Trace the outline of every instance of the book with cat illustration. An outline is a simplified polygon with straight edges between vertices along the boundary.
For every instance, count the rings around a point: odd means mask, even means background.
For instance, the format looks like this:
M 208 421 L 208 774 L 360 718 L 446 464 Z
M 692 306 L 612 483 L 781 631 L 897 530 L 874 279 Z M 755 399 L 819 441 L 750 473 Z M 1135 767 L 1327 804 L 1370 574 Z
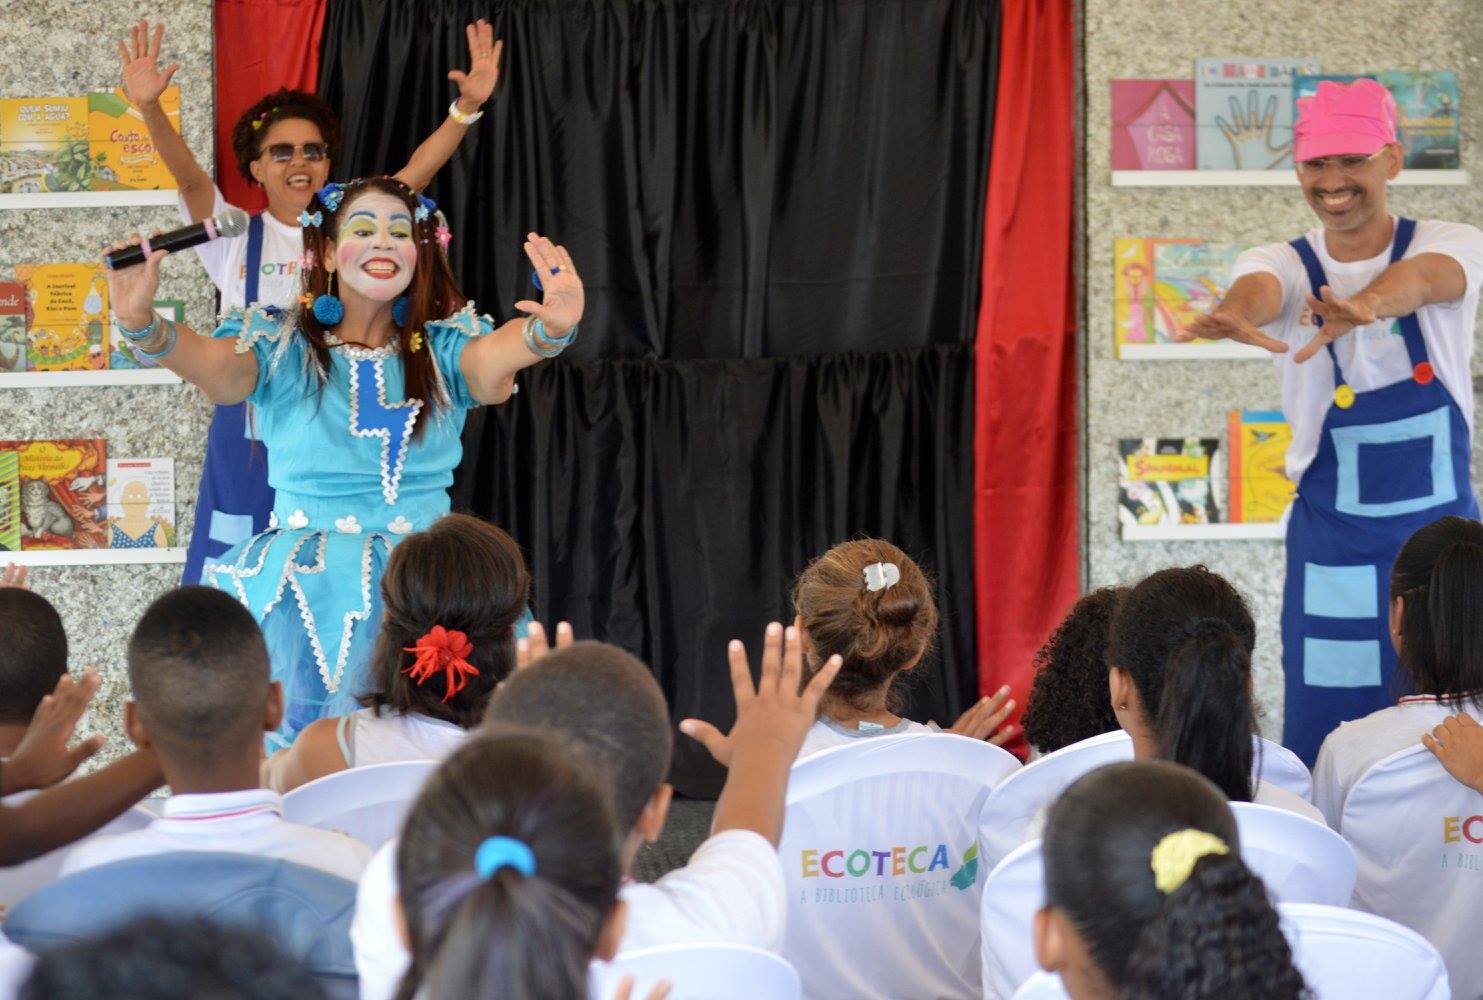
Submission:
M 170 458 L 125 458 L 107 460 L 107 520 L 110 548 L 161 548 L 173 546 L 175 539 L 174 490 L 174 461 Z
M 64 439 L 58 440 L 0 441 L 0 452 L 15 454 L 18 466 L 20 541 L 21 550 L 83 549 L 107 547 L 108 535 L 104 519 L 106 494 L 106 442 L 101 439 Z

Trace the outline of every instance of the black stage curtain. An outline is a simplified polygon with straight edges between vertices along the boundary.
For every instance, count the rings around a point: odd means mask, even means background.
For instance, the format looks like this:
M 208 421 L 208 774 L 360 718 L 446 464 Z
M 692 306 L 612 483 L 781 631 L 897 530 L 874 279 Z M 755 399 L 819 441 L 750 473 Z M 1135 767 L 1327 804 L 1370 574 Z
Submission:
M 947 722 L 975 696 L 971 571 L 972 351 L 998 40 L 998 8 L 989 0 L 847 2 L 431 0 L 331 0 L 324 25 L 320 91 L 343 115 L 347 140 L 336 177 L 395 171 L 442 119 L 453 91 L 444 74 L 467 60 L 463 24 L 485 15 L 506 44 L 499 90 L 475 132 L 429 190 L 451 218 L 453 265 L 473 298 L 500 320 L 533 288 L 520 247 L 525 231 L 546 232 L 569 247 L 589 293 L 581 340 L 562 358 L 527 371 L 514 402 L 471 419 L 454 504 L 505 525 L 526 548 L 537 578 L 536 613 L 632 649 L 656 669 L 677 719 L 694 714 L 725 724 L 732 714 L 723 643 L 738 636 L 755 648 L 763 622 L 786 614 L 789 583 L 809 559 L 843 538 L 874 533 L 902 544 L 937 576 L 943 621 L 938 653 L 919 672 L 908 715 Z M 717 775 L 702 751 L 680 738 L 674 778 L 682 792 L 714 791 Z

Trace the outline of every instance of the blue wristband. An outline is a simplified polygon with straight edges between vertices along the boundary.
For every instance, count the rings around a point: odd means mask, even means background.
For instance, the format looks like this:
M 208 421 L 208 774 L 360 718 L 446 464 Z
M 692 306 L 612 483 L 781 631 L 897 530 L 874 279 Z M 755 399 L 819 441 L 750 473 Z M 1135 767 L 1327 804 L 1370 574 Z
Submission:
M 133 330 L 125 326 L 122 322 L 115 320 L 115 325 L 121 335 L 131 341 L 137 342 L 147 339 L 156 331 L 160 317 L 156 313 L 152 313 L 150 321 L 143 329 Z
M 160 350 L 153 352 L 145 350 L 141 347 L 135 346 L 139 356 L 152 360 L 157 361 L 171 353 L 178 343 L 178 329 L 173 321 L 166 319 L 164 321 L 168 329 L 165 343 Z

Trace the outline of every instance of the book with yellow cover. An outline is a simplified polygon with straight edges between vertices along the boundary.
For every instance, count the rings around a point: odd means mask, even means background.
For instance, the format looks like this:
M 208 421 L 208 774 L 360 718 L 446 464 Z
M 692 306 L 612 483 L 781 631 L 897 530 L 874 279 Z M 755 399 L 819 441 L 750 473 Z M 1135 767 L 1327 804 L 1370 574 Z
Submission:
M 1231 522 L 1274 523 L 1281 520 L 1294 496 L 1295 489 L 1285 472 L 1286 452 L 1292 440 L 1292 432 L 1281 411 L 1235 410 L 1228 412 L 1228 444 L 1229 468 L 1228 507 Z
M 111 92 L 90 92 L 86 99 L 89 149 L 95 166 L 92 181 L 92 190 L 147 190 L 176 188 L 175 181 L 159 157 L 142 117 L 119 89 Z M 172 127 L 178 133 L 180 129 L 180 95 L 178 86 L 171 85 L 161 94 L 160 103 Z
M 102 439 L 64 439 L 56 440 L 0 441 L 0 452 L 14 453 L 18 459 L 19 485 L 19 509 L 22 550 L 106 548 L 108 536 L 104 519 L 106 494 L 106 445 Z
M 0 98 L 0 192 L 25 193 L 86 191 L 90 189 L 95 165 L 88 146 L 87 98 L 83 97 Z
M 32 312 L 28 335 L 28 368 L 34 371 L 107 369 L 109 319 L 107 286 L 101 263 L 16 265 L 15 277 L 26 286 Z

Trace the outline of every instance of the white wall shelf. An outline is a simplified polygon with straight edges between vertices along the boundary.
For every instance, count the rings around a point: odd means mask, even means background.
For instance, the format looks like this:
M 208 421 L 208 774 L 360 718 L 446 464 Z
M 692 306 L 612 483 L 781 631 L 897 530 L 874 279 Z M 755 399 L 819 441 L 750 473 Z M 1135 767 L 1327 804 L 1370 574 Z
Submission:
M 1111 172 L 1111 186 L 1116 187 L 1191 187 L 1258 186 L 1297 187 L 1296 172 L 1290 169 L 1273 170 L 1188 170 L 1170 171 L 1148 170 L 1115 170 Z M 1467 186 L 1471 181 L 1466 170 L 1449 170 L 1403 169 L 1392 184 L 1399 186 Z
M 1271 360 L 1272 353 L 1258 346 L 1229 341 L 1218 341 L 1209 343 L 1170 343 L 1124 344 L 1118 348 L 1119 360 L 1156 361 L 1250 360 Z
M 183 547 L 170 548 L 41 550 L 21 551 L 0 551 L 0 566 L 10 563 L 28 567 L 184 563 L 187 549 Z
M 1122 541 L 1150 542 L 1155 541 L 1224 541 L 1247 540 L 1282 540 L 1285 536 L 1286 525 L 1280 522 L 1270 523 L 1227 523 L 1156 526 L 1122 525 Z
M 12 210 L 165 206 L 176 206 L 178 192 L 174 189 L 158 190 L 6 193 L 0 193 L 0 210 Z
M 0 389 L 74 388 L 79 387 L 157 385 L 175 385 L 182 384 L 180 377 L 166 368 L 140 369 L 52 371 L 31 371 L 15 373 L 0 373 Z

